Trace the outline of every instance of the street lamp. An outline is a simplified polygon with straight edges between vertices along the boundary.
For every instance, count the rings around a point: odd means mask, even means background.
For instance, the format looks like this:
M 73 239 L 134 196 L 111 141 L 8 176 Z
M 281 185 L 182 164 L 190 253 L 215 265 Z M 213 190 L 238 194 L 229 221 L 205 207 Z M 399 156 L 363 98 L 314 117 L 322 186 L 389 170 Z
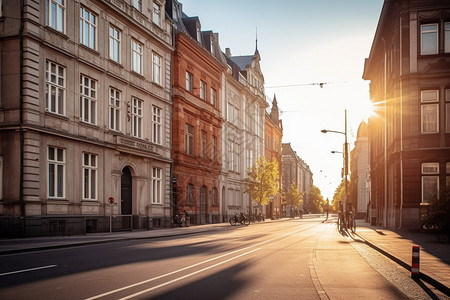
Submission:
M 343 205 L 344 217 L 346 221 L 347 219 L 347 211 L 348 191 L 348 181 L 347 177 L 348 173 L 348 152 L 347 131 L 347 110 L 345 110 L 345 130 L 344 132 L 331 130 L 328 130 L 324 129 L 320 131 L 323 133 L 327 133 L 329 132 L 341 134 L 345 135 L 344 151 L 343 156 L 344 154 L 344 169 L 345 189 L 345 199 Z M 335 151 L 330 151 L 333 153 L 339 153 L 341 152 Z

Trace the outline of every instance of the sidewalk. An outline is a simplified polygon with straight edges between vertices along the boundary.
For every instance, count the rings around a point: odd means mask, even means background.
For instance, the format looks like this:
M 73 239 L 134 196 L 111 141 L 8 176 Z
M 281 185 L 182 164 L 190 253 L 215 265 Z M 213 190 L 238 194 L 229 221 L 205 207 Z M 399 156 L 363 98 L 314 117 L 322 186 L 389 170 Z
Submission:
M 356 234 L 365 240 L 371 246 L 389 257 L 404 267 L 410 267 L 412 260 L 412 246 L 416 245 L 420 246 L 420 266 L 421 278 L 431 283 L 440 283 L 448 295 L 450 287 L 450 243 L 439 243 L 433 235 L 417 232 L 399 231 L 395 231 L 373 226 L 358 219 Z

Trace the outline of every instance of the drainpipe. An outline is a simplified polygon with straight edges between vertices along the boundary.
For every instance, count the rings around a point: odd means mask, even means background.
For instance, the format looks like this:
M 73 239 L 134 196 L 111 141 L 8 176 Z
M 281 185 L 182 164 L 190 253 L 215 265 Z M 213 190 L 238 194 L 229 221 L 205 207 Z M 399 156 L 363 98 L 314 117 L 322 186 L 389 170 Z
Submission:
M 383 223 L 383 227 L 387 227 L 387 215 L 388 217 L 387 208 L 387 203 L 388 199 L 387 194 L 388 194 L 387 183 L 388 182 L 387 177 L 387 85 L 387 62 L 386 41 L 382 38 L 381 38 L 384 44 L 384 200 Z
M 402 215 L 404 197 L 403 199 L 403 102 L 402 79 L 402 36 L 402 19 L 400 15 L 399 22 L 399 49 L 400 47 L 399 56 L 399 65 L 400 73 L 399 71 L 400 85 L 400 208 L 399 225 L 397 229 L 401 229 L 402 225 L 403 213 Z
M 23 190 L 24 168 L 24 140 L 23 117 L 23 41 L 24 19 L 24 0 L 20 0 L 20 18 L 19 41 L 19 66 L 20 70 L 19 79 L 19 104 L 20 106 L 19 111 L 20 117 L 19 122 L 20 130 L 19 128 L 20 148 L 20 163 L 19 194 L 20 216 L 22 219 L 25 215 L 25 206 L 23 196 Z

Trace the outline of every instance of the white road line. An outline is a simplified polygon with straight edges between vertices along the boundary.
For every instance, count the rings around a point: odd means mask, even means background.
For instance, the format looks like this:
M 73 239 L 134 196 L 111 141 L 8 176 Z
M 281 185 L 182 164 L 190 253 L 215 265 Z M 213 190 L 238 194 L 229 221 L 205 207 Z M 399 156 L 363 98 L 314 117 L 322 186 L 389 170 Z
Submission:
M 45 266 L 33 268 L 21 270 L 15 271 L 4 273 L 0 273 L 0 276 L 4 276 L 14 274 L 26 272 L 39 270 L 44 269 L 50 268 L 57 267 L 57 265 L 47 265 L 49 266 Z
M 144 284 L 169 276 L 179 273 L 198 266 L 224 257 L 239 252 L 265 244 L 273 241 L 296 233 L 305 229 L 306 228 L 300 228 L 300 229 L 293 231 L 259 243 L 233 251 L 224 254 L 189 266 L 180 269 L 152 278 L 133 284 L 117 289 L 87 298 L 84 300 L 93 300 L 107 296 L 124 290 L 138 286 Z
M 127 300 L 146 293 L 151 291 L 162 287 L 173 283 L 184 279 L 200 273 L 223 264 L 241 257 L 248 254 L 252 253 L 261 249 L 262 248 L 257 248 L 250 251 L 246 252 L 234 257 L 228 259 L 217 263 L 215 264 L 196 271 L 169 281 L 153 287 L 128 296 L 120 299 L 121 300 Z

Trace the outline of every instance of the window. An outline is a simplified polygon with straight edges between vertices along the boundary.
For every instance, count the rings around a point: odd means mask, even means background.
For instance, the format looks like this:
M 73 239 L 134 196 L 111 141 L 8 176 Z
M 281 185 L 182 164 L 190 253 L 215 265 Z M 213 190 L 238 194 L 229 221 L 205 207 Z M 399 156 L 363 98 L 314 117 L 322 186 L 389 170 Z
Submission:
M 207 134 L 206 132 L 202 130 L 201 133 L 201 157 L 203 158 L 207 158 Z
M 159 168 L 153 168 L 152 173 L 152 203 L 155 204 L 161 204 L 162 202 L 162 194 L 161 190 L 162 186 L 161 184 L 162 180 L 162 170 Z
M 438 200 L 439 194 L 439 163 L 422 163 L 422 203 L 431 203 L 436 200 Z
M 65 32 L 65 0 L 45 0 L 45 11 L 46 25 L 54 29 L 63 33 Z
M 228 168 L 229 170 L 233 170 L 235 156 L 234 153 L 234 144 L 233 140 L 228 140 L 229 147 L 228 156 Z
M 142 11 L 142 0 L 132 0 L 132 3 L 133 7 L 140 11 Z
M 109 128 L 116 131 L 120 131 L 120 123 L 121 107 L 120 109 L 121 101 L 121 93 L 120 91 L 113 88 L 110 88 L 110 92 L 109 111 Z
M 193 83 L 193 79 L 192 74 L 191 74 L 188 72 L 186 72 L 186 89 L 187 91 L 192 92 L 193 88 L 192 81 Z
M 445 105 L 446 111 L 446 133 L 450 133 L 450 89 L 446 89 L 446 97 L 445 95 L 446 101 Z
M 96 154 L 83 153 L 82 165 L 83 173 L 83 200 L 97 200 L 97 170 L 98 168 L 97 163 L 98 159 Z
M 193 186 L 192 184 L 188 184 L 187 186 L 186 195 L 186 203 L 189 204 L 193 204 Z
M 200 98 L 204 100 L 206 100 L 206 83 L 202 81 L 200 81 Z
M 193 126 L 189 125 L 190 124 L 185 124 L 185 150 L 186 154 L 193 155 L 194 153 L 194 130 Z
M 447 162 L 446 165 L 446 191 L 447 195 L 445 196 L 449 197 L 450 195 L 450 162 Z
M 211 88 L 211 93 L 210 98 L 211 104 L 215 107 L 216 107 L 216 103 L 217 101 L 216 97 L 217 93 L 215 89 Z
M 152 112 L 152 139 L 153 143 L 160 144 L 162 143 L 161 134 L 162 125 L 161 122 L 161 108 L 154 106 L 153 105 Z
M 216 136 L 212 136 L 212 147 L 211 152 L 212 150 L 211 157 L 213 161 L 217 161 L 217 145 L 216 147 L 217 140 Z
M 212 188 L 211 193 L 211 202 L 213 206 L 217 206 L 218 205 L 217 188 L 213 187 L 215 188 Z
M 84 45 L 90 48 L 95 49 L 96 49 L 96 16 L 90 11 L 83 7 L 81 7 L 80 10 L 80 42 Z
M 445 24 L 444 22 L 444 50 L 447 54 L 448 53 L 450 52 L 450 22 L 446 22 Z
M 236 143 L 235 142 L 234 150 L 234 154 L 235 158 L 233 159 L 234 163 L 233 168 L 234 171 L 239 172 L 240 170 L 239 166 L 240 164 L 240 145 Z
M 110 25 L 109 34 L 109 53 L 110 59 L 118 63 L 120 63 L 120 36 L 121 38 L 120 31 L 116 28 Z
M 132 134 L 134 137 L 141 138 L 143 137 L 142 133 L 143 127 L 143 101 L 135 98 L 133 98 L 132 101 Z
M 142 75 L 143 72 L 142 71 L 143 59 L 142 61 L 143 55 L 143 45 L 134 40 L 132 40 L 132 70 Z
M 48 147 L 48 155 L 47 159 L 48 167 L 48 198 L 64 198 L 65 174 L 65 149 L 58 148 L 52 147 Z
M 152 79 L 154 83 L 161 85 L 161 56 L 157 55 L 158 54 L 153 53 L 152 58 L 152 73 L 153 77 Z
M 437 54 L 438 52 L 438 24 L 424 24 L 426 25 L 421 25 L 421 53 L 422 55 L 426 55 Z
M 46 61 L 46 110 L 50 112 L 62 115 L 66 114 L 65 113 L 65 68 L 52 62 Z
M 227 106 L 227 121 L 231 123 L 233 123 L 234 119 L 234 106 L 230 103 L 228 101 Z
M 97 82 L 90 78 L 80 74 L 80 107 L 81 121 L 92 124 L 96 124 L 96 116 L 97 96 L 96 92 L 97 86 Z
M 210 40 L 210 51 L 213 56 L 215 55 L 214 42 L 214 41 L 211 35 Z
M 438 94 L 438 90 L 426 90 L 421 92 L 421 133 L 437 133 L 439 130 L 439 125 Z
M 161 26 L 161 9 L 160 5 L 154 2 L 153 5 L 153 23 L 154 23 L 159 26 Z

